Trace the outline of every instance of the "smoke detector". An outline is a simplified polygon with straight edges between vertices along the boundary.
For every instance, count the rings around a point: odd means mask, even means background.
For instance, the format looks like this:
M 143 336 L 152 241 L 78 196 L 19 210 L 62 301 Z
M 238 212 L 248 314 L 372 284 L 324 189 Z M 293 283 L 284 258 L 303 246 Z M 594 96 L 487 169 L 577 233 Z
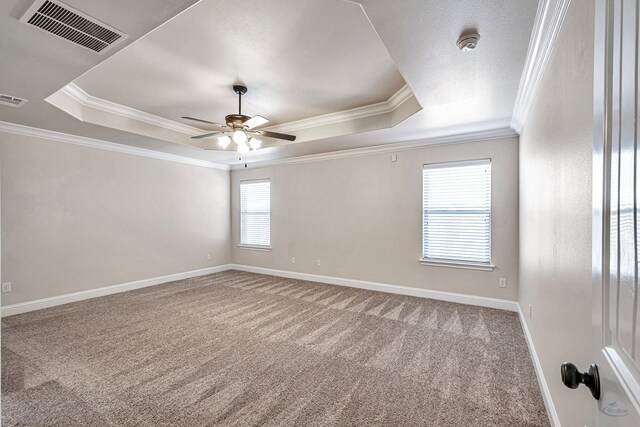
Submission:
M 465 34 L 461 35 L 457 41 L 457 45 L 461 51 L 466 52 L 475 49 L 480 38 L 480 35 L 476 33 L 471 33 L 469 34 Z

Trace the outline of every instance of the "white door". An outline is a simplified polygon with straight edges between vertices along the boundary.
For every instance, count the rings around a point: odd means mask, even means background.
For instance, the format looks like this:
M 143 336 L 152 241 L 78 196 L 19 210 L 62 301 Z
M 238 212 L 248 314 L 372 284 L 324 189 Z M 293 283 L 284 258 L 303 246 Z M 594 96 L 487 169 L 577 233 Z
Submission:
M 600 388 L 599 400 L 593 399 L 593 426 L 640 426 L 640 299 L 638 295 L 638 274 L 640 223 L 638 197 L 640 193 L 640 153 L 638 120 L 639 26 L 639 0 L 596 0 L 594 100 L 595 109 L 593 197 L 593 333 L 594 341 L 593 360 L 598 367 Z M 596 379 L 586 376 L 578 378 L 593 383 Z M 585 371 L 588 367 L 578 367 Z

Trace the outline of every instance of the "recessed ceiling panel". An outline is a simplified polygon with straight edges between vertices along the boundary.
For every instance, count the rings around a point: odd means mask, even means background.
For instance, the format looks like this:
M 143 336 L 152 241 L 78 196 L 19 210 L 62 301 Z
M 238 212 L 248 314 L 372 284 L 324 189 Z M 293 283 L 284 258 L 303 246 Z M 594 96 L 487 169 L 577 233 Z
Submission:
M 339 0 L 289 0 L 233 1 L 204 0 L 93 69 L 74 82 L 93 96 L 175 121 L 186 115 L 221 122 L 225 115 L 237 112 L 237 97 L 230 88 L 233 83 L 241 82 L 248 86 L 249 91 L 243 98 L 243 114 L 259 114 L 270 119 L 274 125 L 368 105 L 386 101 L 405 85 L 404 80 L 359 5 Z

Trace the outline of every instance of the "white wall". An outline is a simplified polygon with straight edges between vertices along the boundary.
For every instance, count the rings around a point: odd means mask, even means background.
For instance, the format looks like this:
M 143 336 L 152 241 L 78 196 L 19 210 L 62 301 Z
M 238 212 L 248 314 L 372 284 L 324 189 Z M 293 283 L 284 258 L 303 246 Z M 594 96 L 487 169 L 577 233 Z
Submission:
M 498 140 L 428 147 L 397 152 L 397 162 L 390 161 L 391 154 L 374 154 L 304 163 L 245 169 L 232 172 L 232 258 L 235 263 L 267 268 L 337 277 L 504 299 L 517 299 L 518 255 L 518 144 L 517 137 Z M 422 166 L 426 163 L 491 158 L 493 179 L 492 200 L 492 260 L 497 267 L 493 272 L 478 271 L 420 265 L 418 260 L 421 256 Z M 270 178 L 272 217 L 271 235 L 272 251 L 257 251 L 238 248 L 239 238 L 239 184 L 242 179 Z M 507 289 L 497 287 L 500 276 L 508 279 Z M 296 257 L 296 264 L 291 264 L 291 257 Z M 321 259 L 321 266 L 316 265 L 316 259 Z
M 3 295 L 2 304 L 7 305 L 111 285 L 226 264 L 230 261 L 229 172 L 202 167 L 0 132 L 0 156 L 2 211 L 2 279 L 13 283 L 13 291 Z M 208 262 L 205 254 L 212 254 Z
M 533 307 L 533 317 L 527 321 L 561 423 L 565 426 L 581 426 L 590 424 L 592 399 L 586 390 L 570 390 L 560 382 L 560 363 L 571 360 L 584 370 L 591 362 L 591 197 L 593 98 L 593 46 L 594 4 L 592 0 L 571 3 L 535 102 L 525 123 L 520 140 L 520 279 L 519 298 L 523 311 L 527 312 L 530 303 Z

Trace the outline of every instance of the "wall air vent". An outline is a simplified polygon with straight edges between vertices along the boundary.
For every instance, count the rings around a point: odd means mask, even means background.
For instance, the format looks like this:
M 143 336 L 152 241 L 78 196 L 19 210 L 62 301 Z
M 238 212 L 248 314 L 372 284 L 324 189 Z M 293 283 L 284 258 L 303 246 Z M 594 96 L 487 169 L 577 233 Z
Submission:
M 0 93 L 0 105 L 2 105 L 16 108 L 20 107 L 25 104 L 28 100 Z
M 73 43 L 102 54 L 126 38 L 125 34 L 70 7 L 56 0 L 36 0 L 19 21 L 61 37 Z

